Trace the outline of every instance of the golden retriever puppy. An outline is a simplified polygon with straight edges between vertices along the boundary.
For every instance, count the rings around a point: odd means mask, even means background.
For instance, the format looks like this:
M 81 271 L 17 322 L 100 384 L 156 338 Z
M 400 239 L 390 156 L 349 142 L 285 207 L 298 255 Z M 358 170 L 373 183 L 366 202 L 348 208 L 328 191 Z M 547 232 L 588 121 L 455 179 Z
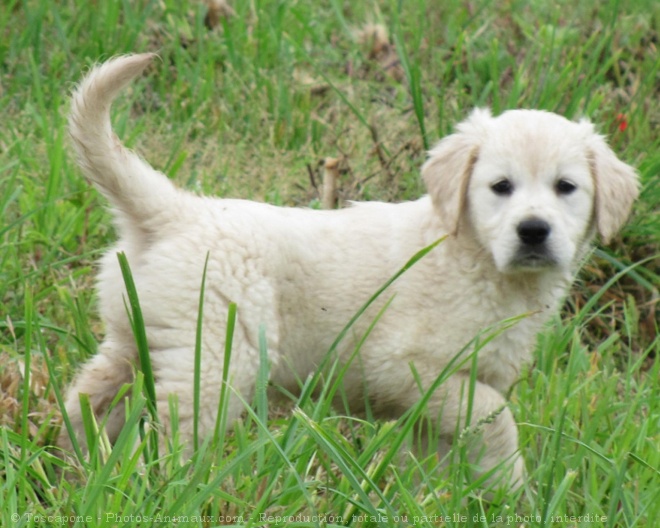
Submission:
M 596 232 L 607 242 L 624 222 L 639 191 L 635 170 L 618 160 L 587 120 L 575 122 L 545 111 L 513 110 L 494 118 L 488 110 L 476 110 L 432 150 L 421 171 L 430 195 L 408 203 L 356 203 L 343 210 L 323 211 L 278 207 L 244 200 L 206 198 L 178 189 L 169 179 L 122 145 L 111 129 L 110 106 L 117 94 L 152 61 L 152 54 L 119 57 L 93 69 L 74 93 L 69 127 L 83 172 L 112 204 L 120 239 L 102 260 L 98 283 L 100 309 L 107 333 L 98 353 L 81 371 L 71 389 L 65 406 L 79 440 L 85 442 L 78 393 L 87 393 L 98 416 L 109 414 L 106 430 L 112 441 L 123 425 L 124 408 L 107 409 L 121 385 L 132 381 L 137 349 L 125 307 L 125 292 L 116 252 L 126 252 L 141 302 L 155 378 L 159 413 L 168 434 L 168 396 L 178 397 L 178 431 L 185 442 L 192 438 L 194 357 L 199 297 L 205 258 L 209 255 L 204 304 L 199 433 L 213 432 L 222 382 L 228 305 L 237 302 L 238 313 L 229 372 L 229 420 L 237 420 L 244 409 L 236 394 L 249 401 L 254 393 L 260 359 L 259 330 L 265 327 L 271 382 L 292 391 L 321 365 L 333 341 L 358 309 L 419 250 L 446 236 L 444 240 L 402 275 L 355 325 L 337 349 L 338 358 L 346 363 L 378 311 L 393 297 L 343 377 L 344 399 L 354 412 L 364 411 L 366 403 L 377 417 L 398 417 L 412 407 L 462 351 L 467 360 L 433 391 L 426 406 L 426 420 L 434 434 L 424 444 L 442 452 L 469 422 L 480 431 L 467 449 L 477 473 L 492 471 L 491 484 L 498 480 L 511 487 L 523 478 L 523 463 L 518 451 L 517 428 L 504 396 L 530 357 L 538 330 L 558 308 Z M 474 338 L 489 328 L 500 328 L 475 348 Z M 475 367 L 477 381 L 470 386 L 470 369 Z M 64 430 L 59 445 L 71 446 Z M 521 318 L 514 324 L 500 325 L 509 318 Z M 476 349 L 476 368 L 469 356 Z

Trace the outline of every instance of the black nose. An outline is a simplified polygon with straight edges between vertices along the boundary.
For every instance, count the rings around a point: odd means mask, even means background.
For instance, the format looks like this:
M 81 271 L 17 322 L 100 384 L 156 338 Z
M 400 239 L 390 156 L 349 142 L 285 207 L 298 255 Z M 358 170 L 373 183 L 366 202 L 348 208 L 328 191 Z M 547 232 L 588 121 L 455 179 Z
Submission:
M 517 233 L 520 239 L 525 245 L 532 246 L 543 244 L 546 240 L 551 230 L 550 224 L 543 220 L 534 218 L 523 221 L 517 226 Z

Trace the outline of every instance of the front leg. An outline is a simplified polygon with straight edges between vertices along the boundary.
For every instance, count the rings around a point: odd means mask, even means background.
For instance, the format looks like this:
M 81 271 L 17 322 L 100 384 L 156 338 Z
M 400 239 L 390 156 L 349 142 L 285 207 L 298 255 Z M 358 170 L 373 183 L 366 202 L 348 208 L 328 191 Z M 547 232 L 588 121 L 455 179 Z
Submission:
M 506 486 L 514 490 L 521 485 L 524 474 L 524 464 L 518 448 L 518 432 L 513 416 L 504 397 L 492 387 L 477 380 L 471 388 L 469 375 L 464 373 L 456 373 L 446 380 L 432 395 L 427 405 L 428 416 L 431 427 L 426 428 L 427 436 L 422 438 L 424 450 L 429 453 L 433 450 L 437 451 L 441 458 L 445 456 L 452 444 L 456 446 L 465 441 L 469 463 L 474 467 L 477 476 L 494 471 L 484 484 L 488 487 Z

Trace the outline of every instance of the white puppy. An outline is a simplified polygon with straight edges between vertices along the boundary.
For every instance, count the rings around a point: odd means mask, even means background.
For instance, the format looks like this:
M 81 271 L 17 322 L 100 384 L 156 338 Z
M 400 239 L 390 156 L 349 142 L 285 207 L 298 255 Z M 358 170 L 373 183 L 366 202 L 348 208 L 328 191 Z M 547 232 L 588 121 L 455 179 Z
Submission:
M 112 204 L 121 240 L 102 260 L 98 286 L 101 313 L 108 331 L 97 356 L 85 366 L 71 389 L 66 407 L 80 441 L 85 436 L 77 394 L 87 393 L 98 416 L 104 415 L 122 383 L 131 383 L 137 350 L 124 302 L 125 289 L 115 253 L 124 251 L 131 265 L 143 312 L 156 384 L 158 408 L 167 429 L 168 395 L 178 396 L 178 424 L 183 440 L 189 440 L 193 430 L 193 362 L 200 287 L 205 259 L 209 254 L 204 309 L 199 427 L 202 435 L 214 430 L 222 379 L 228 306 L 233 300 L 239 307 L 228 379 L 232 390 L 250 401 L 259 369 L 259 328 L 265 326 L 271 382 L 293 392 L 322 362 L 337 335 L 367 299 L 421 249 L 448 234 L 445 240 L 400 277 L 357 323 L 338 348 L 339 358 L 348 359 L 378 310 L 394 294 L 393 300 L 348 368 L 343 383 L 346 399 L 354 412 L 364 410 L 366 401 L 376 416 L 397 417 L 415 404 L 452 360 L 481 332 L 511 318 L 526 316 L 478 348 L 477 383 L 470 389 L 470 360 L 438 387 L 428 401 L 427 415 L 437 436 L 425 439 L 428 446 L 443 446 L 466 425 L 468 400 L 472 400 L 470 423 L 479 425 L 481 436 L 469 447 L 469 455 L 483 472 L 508 463 L 507 482 L 513 485 L 523 477 L 523 464 L 518 452 L 517 429 L 504 397 L 532 352 L 537 332 L 558 308 L 596 231 L 607 241 L 624 222 L 638 193 L 636 171 L 617 159 L 588 121 L 572 122 L 546 111 L 514 110 L 495 118 L 486 110 L 477 110 L 432 150 L 422 172 L 430 195 L 406 204 L 362 203 L 335 212 L 292 209 L 239 200 L 203 198 L 176 188 L 171 181 L 121 145 L 111 129 L 109 110 L 113 98 L 151 62 L 152 54 L 120 57 L 92 70 L 73 96 L 70 130 L 84 173 Z M 117 437 L 125 415 L 121 406 L 110 413 L 106 428 L 111 440 Z M 235 396 L 228 403 L 229 419 L 238 419 L 244 408 Z M 70 447 L 68 435 L 63 431 L 59 444 Z

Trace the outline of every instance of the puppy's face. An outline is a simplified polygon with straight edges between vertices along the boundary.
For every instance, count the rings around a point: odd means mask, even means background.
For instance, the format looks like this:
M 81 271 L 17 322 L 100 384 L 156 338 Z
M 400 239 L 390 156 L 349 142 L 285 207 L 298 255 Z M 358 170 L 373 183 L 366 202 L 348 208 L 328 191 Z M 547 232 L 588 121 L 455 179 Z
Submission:
M 617 159 L 588 121 L 573 122 L 550 112 L 523 110 L 510 111 L 494 119 L 487 110 L 476 110 L 467 120 L 458 125 L 456 133 L 444 139 L 430 153 L 430 157 L 423 168 L 423 175 L 437 211 L 448 232 L 460 236 L 474 236 L 482 247 L 490 253 L 498 270 L 502 272 L 539 271 L 551 268 L 566 270 L 574 268 L 596 230 L 606 242 L 625 220 L 637 193 L 637 177 L 634 170 Z
M 486 128 L 467 188 L 466 207 L 474 232 L 483 247 L 489 250 L 498 269 L 503 272 L 552 268 L 569 269 L 592 232 L 595 191 L 585 139 L 591 135 L 590 127 L 571 122 L 554 114 L 535 112 L 532 119 L 525 113 L 508 113 L 497 119 L 491 119 Z

